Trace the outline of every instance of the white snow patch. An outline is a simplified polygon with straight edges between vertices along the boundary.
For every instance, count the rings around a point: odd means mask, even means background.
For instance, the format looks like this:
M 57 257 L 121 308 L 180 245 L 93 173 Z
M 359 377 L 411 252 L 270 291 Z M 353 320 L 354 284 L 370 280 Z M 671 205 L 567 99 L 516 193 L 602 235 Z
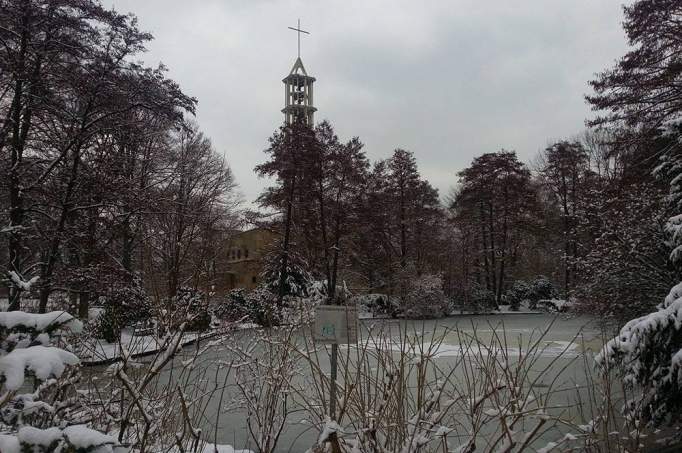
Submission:
M 114 445 L 117 441 L 112 437 L 92 429 L 88 428 L 84 425 L 75 425 L 64 428 L 63 433 L 69 443 L 77 449 L 87 450 L 94 447 L 99 447 L 107 445 Z
M 55 442 L 62 439 L 62 431 L 58 428 L 49 428 L 44 430 L 28 426 L 26 426 L 19 429 L 17 437 L 20 443 L 25 443 L 34 446 L 48 447 Z
M 19 274 L 14 271 L 8 271 L 8 274 L 13 285 L 17 288 L 23 291 L 30 291 L 31 287 L 39 280 L 39 276 L 35 276 L 28 280 L 24 280 Z
M 335 421 L 328 418 L 327 419 L 318 439 L 317 445 L 321 445 L 329 440 L 330 436 L 335 433 L 343 433 L 341 426 Z
M 83 326 L 81 322 L 65 311 L 55 311 L 41 314 L 33 313 L 29 313 L 17 311 L 11 312 L 0 312 L 0 325 L 7 329 L 11 329 L 21 325 L 27 328 L 31 328 L 43 332 L 54 325 L 58 325 L 68 329 L 75 333 L 79 333 Z
M 537 452 L 538 453 L 548 453 L 556 448 L 559 445 L 555 442 L 548 442 L 546 446 L 538 449 Z
M 5 453 L 21 453 L 21 449 L 20 446 L 19 441 L 15 436 L 3 434 L 0 434 L 0 452 Z
M 39 379 L 44 381 L 51 377 L 59 378 L 65 369 L 66 365 L 75 365 L 79 363 L 78 357 L 70 352 L 54 347 L 34 346 L 26 349 L 16 349 L 4 356 L 0 358 L 0 375 L 4 375 L 5 381 L 3 385 L 7 390 L 17 390 L 23 385 L 25 377 L 25 372 L 28 368 Z

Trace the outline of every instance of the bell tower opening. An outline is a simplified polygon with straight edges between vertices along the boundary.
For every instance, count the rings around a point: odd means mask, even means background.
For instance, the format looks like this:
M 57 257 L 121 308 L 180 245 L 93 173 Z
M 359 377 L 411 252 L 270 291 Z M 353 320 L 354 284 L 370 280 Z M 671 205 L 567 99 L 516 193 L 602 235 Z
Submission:
M 300 56 L 300 37 L 301 33 L 308 34 L 310 33 L 301 29 L 299 19 L 297 28 L 289 27 L 288 28 L 298 33 L 298 53 L 297 58 L 289 74 L 282 80 L 285 87 L 285 106 L 282 110 L 285 116 L 285 120 L 286 124 L 290 124 L 295 121 L 302 121 L 310 126 L 314 126 L 314 114 L 317 109 L 314 107 L 313 94 L 313 86 L 316 79 L 308 75 Z

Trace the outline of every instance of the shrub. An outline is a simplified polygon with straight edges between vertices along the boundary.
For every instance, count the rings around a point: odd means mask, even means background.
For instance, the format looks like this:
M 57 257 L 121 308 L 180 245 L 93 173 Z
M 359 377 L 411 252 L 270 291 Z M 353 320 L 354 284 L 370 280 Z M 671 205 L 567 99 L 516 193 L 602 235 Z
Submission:
M 308 272 L 308 264 L 302 256 L 290 250 L 287 255 L 287 260 L 286 275 L 284 281 L 284 296 L 291 296 L 306 297 L 308 294 L 308 289 L 313 281 L 312 275 Z M 264 267 L 261 277 L 266 289 L 275 294 L 279 294 L 279 289 L 281 274 L 281 267 L 283 256 L 283 251 L 276 249 L 268 253 L 264 260 Z
M 371 312 L 374 315 L 382 315 L 396 317 L 400 311 L 400 304 L 396 299 L 384 294 L 373 293 L 375 294 L 367 294 L 353 297 L 350 302 L 357 304 L 365 311 Z
M 275 326 L 281 324 L 282 320 L 282 315 L 276 305 L 276 300 L 277 296 L 266 288 L 260 287 L 248 293 L 243 289 L 240 288 L 230 291 L 223 302 L 213 309 L 215 316 L 224 321 L 236 322 L 241 321 L 252 322 L 265 327 Z
M 247 308 L 246 301 L 247 294 L 245 289 L 241 288 L 237 288 L 230 291 L 224 299 L 216 304 L 212 309 L 214 316 L 222 321 L 235 322 L 250 318 Z
M 541 309 L 545 310 L 552 313 L 564 313 L 568 312 L 572 309 L 574 305 L 574 300 L 569 300 L 559 299 L 553 298 L 555 299 L 543 299 L 539 300 L 537 306 Z
M 505 296 L 506 301 L 509 305 L 509 309 L 512 311 L 518 311 L 520 308 L 522 302 L 530 298 L 530 294 L 532 290 L 530 285 L 526 282 L 521 280 L 517 280 L 513 282 L 511 287 L 506 291 Z
M 0 435 L 0 449 L 3 453 L 20 452 L 93 452 L 116 451 L 118 443 L 115 438 L 93 430 L 81 424 L 88 409 L 76 395 L 75 383 L 79 382 L 78 366 L 79 357 L 55 344 L 53 336 L 59 331 L 77 333 L 82 329 L 82 323 L 64 311 L 37 314 L 15 311 L 0 313 L 0 396 L 0 424 L 2 428 Z
M 207 302 L 202 291 L 188 287 L 180 287 L 175 297 L 170 300 L 170 307 L 172 311 L 172 317 L 174 321 L 172 325 L 177 328 L 183 321 L 189 320 L 185 330 L 192 331 L 204 331 L 210 329 L 211 317 L 208 308 Z
M 264 327 L 273 327 L 281 324 L 281 314 L 276 305 L 276 295 L 264 288 L 257 288 L 247 294 L 244 300 L 246 313 L 251 321 Z
M 536 309 L 539 301 L 546 299 L 553 299 L 557 294 L 556 286 L 545 276 L 537 276 L 530 284 L 530 291 L 528 294 L 529 308 Z
M 470 302 L 473 310 L 477 312 L 483 310 L 489 310 L 496 307 L 496 299 L 495 295 L 492 291 L 485 288 L 481 286 L 474 286 L 471 291 L 470 296 Z
M 100 301 L 104 309 L 103 313 L 98 317 L 94 329 L 94 333 L 97 338 L 101 338 L 110 343 L 119 342 L 122 329 L 134 323 L 149 320 L 152 316 L 152 303 L 145 291 L 140 280 L 135 278 L 131 283 L 124 285 L 123 284 L 112 287 L 107 293 L 100 297 Z
M 419 319 L 438 318 L 446 316 L 449 310 L 449 304 L 442 288 L 443 284 L 441 277 L 436 275 L 428 274 L 417 277 L 409 282 L 407 291 L 403 302 L 404 316 L 410 319 Z

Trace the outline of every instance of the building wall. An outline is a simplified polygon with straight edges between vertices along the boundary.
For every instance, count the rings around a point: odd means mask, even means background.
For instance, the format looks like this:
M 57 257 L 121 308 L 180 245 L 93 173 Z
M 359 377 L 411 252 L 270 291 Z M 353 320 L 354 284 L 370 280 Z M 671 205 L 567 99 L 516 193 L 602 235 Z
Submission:
M 226 257 L 217 265 L 215 290 L 216 294 L 224 294 L 235 288 L 253 289 L 260 284 L 261 274 L 263 267 L 263 260 L 267 252 L 275 243 L 277 236 L 274 232 L 263 228 L 258 228 L 238 233 L 230 238 L 224 248 Z

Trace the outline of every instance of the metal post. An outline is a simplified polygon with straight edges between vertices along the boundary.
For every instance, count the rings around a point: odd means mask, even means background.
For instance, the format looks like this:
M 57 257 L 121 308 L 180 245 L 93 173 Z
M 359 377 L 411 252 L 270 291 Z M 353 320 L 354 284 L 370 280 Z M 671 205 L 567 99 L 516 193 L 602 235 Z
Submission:
M 331 372 L 330 395 L 330 413 L 329 415 L 331 420 L 336 420 L 335 411 L 336 413 L 336 384 L 337 378 L 338 356 L 338 346 L 335 342 L 333 345 L 332 343 L 331 358 Z

